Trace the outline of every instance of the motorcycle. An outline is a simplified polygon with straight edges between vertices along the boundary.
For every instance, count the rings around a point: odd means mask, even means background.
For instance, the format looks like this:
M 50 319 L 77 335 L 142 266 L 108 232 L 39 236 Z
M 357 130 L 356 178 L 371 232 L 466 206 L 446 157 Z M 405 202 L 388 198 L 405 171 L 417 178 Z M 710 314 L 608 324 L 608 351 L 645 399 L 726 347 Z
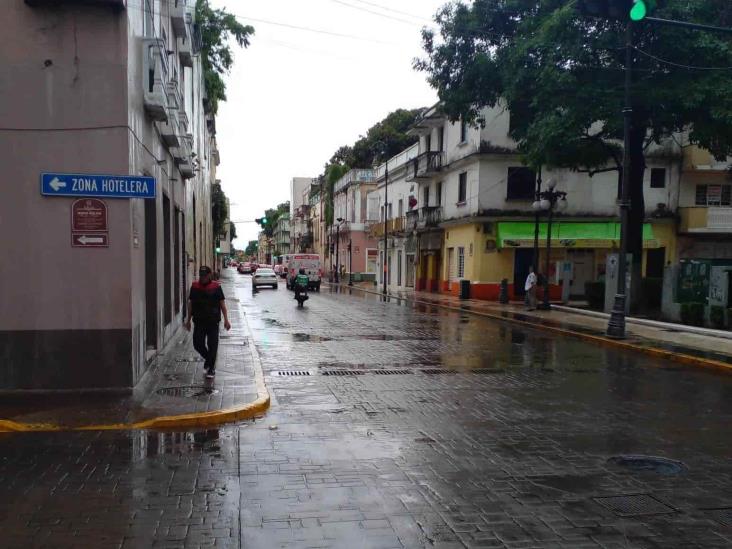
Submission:
M 302 308 L 305 301 L 307 301 L 309 298 L 307 291 L 307 288 L 301 287 L 295 288 L 295 298 L 298 303 L 298 308 Z

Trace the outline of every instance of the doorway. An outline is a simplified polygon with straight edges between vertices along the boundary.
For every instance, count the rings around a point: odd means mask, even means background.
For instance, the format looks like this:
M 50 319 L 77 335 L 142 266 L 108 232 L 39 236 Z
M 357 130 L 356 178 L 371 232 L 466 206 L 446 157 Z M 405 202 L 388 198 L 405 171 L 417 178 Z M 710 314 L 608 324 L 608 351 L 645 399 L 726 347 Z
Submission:
M 526 279 L 529 273 L 529 268 L 533 266 L 534 253 L 533 248 L 516 248 L 514 251 L 514 296 L 525 296 L 525 285 Z
M 164 275 L 163 286 L 164 290 L 163 303 L 164 309 L 163 313 L 165 326 L 172 321 L 172 268 L 171 243 L 171 203 L 169 198 L 163 194 L 163 239 L 164 255 L 163 259 Z
M 665 258 L 665 247 L 650 249 L 647 250 L 646 265 L 646 277 L 651 278 L 663 278 L 664 274 Z
M 157 295 L 158 291 L 157 284 L 157 209 L 156 200 L 145 200 L 144 212 L 145 216 L 145 321 L 146 328 L 145 337 L 145 345 L 147 350 L 154 350 L 158 348 L 158 328 L 157 324 L 158 312 Z
M 594 281 L 594 250 L 588 249 L 569 249 L 567 252 L 567 260 L 573 264 L 572 268 L 573 276 L 570 289 L 570 297 L 584 297 L 586 292 L 585 287 L 586 283 Z
M 405 286 L 409 288 L 413 288 L 415 281 L 415 266 L 414 264 L 415 258 L 414 254 L 406 254 L 406 265 Z

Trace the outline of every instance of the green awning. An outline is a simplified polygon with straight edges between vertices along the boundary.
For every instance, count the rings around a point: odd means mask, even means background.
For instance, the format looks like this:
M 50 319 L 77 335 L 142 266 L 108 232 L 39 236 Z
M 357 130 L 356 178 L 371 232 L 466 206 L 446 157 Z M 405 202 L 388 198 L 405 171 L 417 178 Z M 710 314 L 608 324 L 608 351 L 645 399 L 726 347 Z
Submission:
M 552 223 L 552 246 L 560 247 L 591 248 L 610 248 L 619 246 L 620 234 L 620 223 L 614 222 L 565 222 L 560 221 Z M 522 247 L 533 247 L 534 239 L 535 223 L 529 221 L 497 223 L 497 246 L 501 248 Z M 651 224 L 643 224 L 643 231 L 644 247 L 649 248 L 658 247 Z M 539 243 L 540 247 L 546 246 L 547 228 L 547 223 L 543 222 L 539 224 Z

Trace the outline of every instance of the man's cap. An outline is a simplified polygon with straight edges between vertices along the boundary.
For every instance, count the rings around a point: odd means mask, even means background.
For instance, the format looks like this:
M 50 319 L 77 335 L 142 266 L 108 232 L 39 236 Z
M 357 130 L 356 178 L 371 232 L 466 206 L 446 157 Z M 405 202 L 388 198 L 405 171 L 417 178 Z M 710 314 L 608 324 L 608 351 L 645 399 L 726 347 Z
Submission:
M 201 266 L 199 269 L 199 276 L 205 276 L 212 273 L 212 271 L 210 267 L 206 266 Z

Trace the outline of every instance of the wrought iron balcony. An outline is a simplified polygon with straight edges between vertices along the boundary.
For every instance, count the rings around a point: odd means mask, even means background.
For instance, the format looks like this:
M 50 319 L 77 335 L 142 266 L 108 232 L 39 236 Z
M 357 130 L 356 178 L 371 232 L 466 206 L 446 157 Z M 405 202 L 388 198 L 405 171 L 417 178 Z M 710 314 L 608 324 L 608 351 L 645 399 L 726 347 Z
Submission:
M 421 154 L 412 160 L 407 172 L 406 179 L 407 182 L 423 180 L 430 178 L 442 170 L 445 156 L 442 151 L 429 151 Z
M 403 234 L 407 225 L 405 217 L 398 217 L 396 218 L 387 220 L 387 230 L 388 234 Z M 374 238 L 380 238 L 384 236 L 384 222 L 382 221 L 370 223 L 369 232 L 370 236 Z

